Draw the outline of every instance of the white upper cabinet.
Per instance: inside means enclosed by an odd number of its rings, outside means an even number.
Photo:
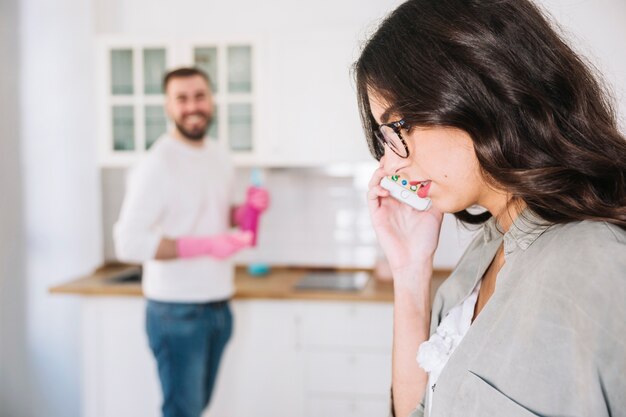
[[[210,139],[224,141],[232,151],[236,164],[258,163],[258,146],[261,129],[257,112],[260,81],[256,67],[258,56],[256,41],[251,39],[232,38],[228,39],[220,38],[162,41],[151,39],[132,39],[128,37],[103,36],[99,40],[97,61],[98,97],[98,126],[100,149],[100,163],[104,166],[127,166],[135,162],[140,155],[147,151],[157,138],[168,129],[168,121],[164,111],[164,97],[162,89],[162,80],[166,71],[180,66],[197,66],[206,71],[211,78],[215,104],[214,120],[209,132]]]
[[[359,41],[355,33],[336,31],[311,32],[305,31],[246,37],[207,36],[202,38],[169,40],[123,36],[100,36],[97,49],[98,125],[101,166],[128,166],[136,161],[169,126],[163,108],[164,98],[161,84],[164,71],[181,66],[197,66],[205,70],[212,80],[216,107],[209,138],[227,143],[237,165],[282,166],[317,166],[332,163],[371,161],[361,128],[351,67],[359,52]]]
[[[109,41],[102,40],[96,60],[98,97],[98,126],[100,149],[100,163],[104,165],[125,165],[133,162],[134,158],[146,150],[166,128],[166,119],[163,109],[163,97],[161,85],[162,73],[173,65],[172,54],[172,45],[163,42]]]
[[[371,161],[360,123],[352,67],[360,51],[356,32],[325,31],[321,32],[291,33],[273,37],[269,45],[270,119],[271,131],[269,135],[270,141],[267,147],[267,158],[274,165],[296,166],[351,162]]]

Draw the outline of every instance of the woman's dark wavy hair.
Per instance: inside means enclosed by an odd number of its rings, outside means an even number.
[[[368,93],[373,90],[390,105],[389,111],[402,117],[412,126],[442,126],[462,129],[471,136],[484,178],[524,202],[545,221],[560,223],[588,219],[610,222],[626,230],[626,139],[618,130],[615,113],[605,91],[595,78],[591,70],[551,27],[547,19],[536,6],[527,0],[409,0],[390,14],[367,43],[354,67],[362,122],[372,154],[379,160],[384,151],[372,133],[377,125],[371,113]],[[476,225],[492,216],[487,212],[475,216],[464,210],[454,214],[462,221]]]

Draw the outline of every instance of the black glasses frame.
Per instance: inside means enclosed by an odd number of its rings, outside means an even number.
[[[383,146],[386,145],[397,155],[401,158],[405,159],[409,157],[409,150],[406,142],[403,137],[401,133],[401,129],[408,129],[408,123],[403,119],[393,122],[386,123],[378,125],[378,128],[374,132],[375,136],[380,142]],[[391,143],[386,139],[383,130],[381,130],[385,127],[391,128],[400,140],[404,148],[404,153],[403,155],[402,150],[398,149]]]

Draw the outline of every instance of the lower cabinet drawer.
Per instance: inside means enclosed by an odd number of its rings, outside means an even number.
[[[391,380],[391,354],[381,353],[314,351],[310,351],[305,353],[305,371],[306,391],[312,393],[338,393],[385,396],[389,391]]]
[[[377,398],[373,399],[367,398],[360,398],[356,396],[336,397],[313,396],[307,399],[306,406],[306,417],[386,417],[389,413],[389,399]]]
[[[300,307],[300,321],[298,337],[304,347],[366,348],[384,350],[391,352],[393,329],[393,305],[389,303],[334,303],[310,302]]]

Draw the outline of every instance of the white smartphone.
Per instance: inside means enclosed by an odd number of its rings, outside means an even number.
[[[407,204],[417,210],[422,211],[428,210],[431,204],[431,200],[427,198],[420,198],[417,194],[418,186],[411,186],[408,181],[396,175],[392,176],[386,176],[381,180],[380,185],[384,188],[390,191],[391,196],[400,201]]]

